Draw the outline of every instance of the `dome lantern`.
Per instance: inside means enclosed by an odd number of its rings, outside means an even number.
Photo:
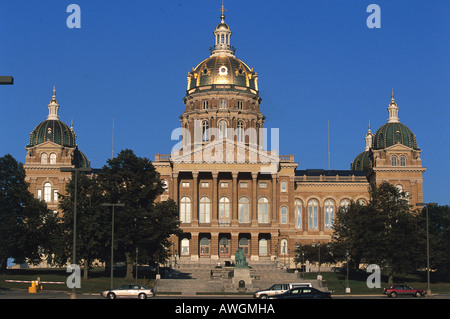
[[[232,32],[229,27],[225,22],[225,17],[224,12],[226,11],[222,2],[222,6],[220,10],[221,12],[221,22],[217,26],[213,33],[215,37],[215,43],[214,48],[211,48],[211,55],[219,54],[234,55],[235,51],[235,48],[231,46],[230,41]]]
[[[56,98],[56,94],[55,85],[53,88],[53,93],[52,98],[49,104],[48,103],[49,114],[47,117],[48,120],[59,120],[58,112],[59,108],[59,104],[57,102]]]

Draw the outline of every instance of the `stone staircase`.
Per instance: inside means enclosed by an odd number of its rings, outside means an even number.
[[[198,293],[232,293],[237,292],[237,288],[232,282],[234,267],[230,266],[225,266],[224,262],[207,260],[191,261],[185,261],[181,260],[164,278],[159,279],[156,289],[158,293],[180,293],[183,295],[194,295]],[[249,262],[252,284],[246,284],[246,292],[251,293],[258,290],[265,289],[276,283],[305,282],[310,282],[315,288],[321,288],[321,282],[314,280],[302,280],[298,278],[298,274],[292,273],[288,273],[274,262],[269,260],[262,260]],[[219,262],[222,267],[217,267]]]

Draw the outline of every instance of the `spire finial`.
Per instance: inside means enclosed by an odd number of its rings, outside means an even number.
[[[396,102],[395,102],[393,90],[392,88],[391,101],[388,108],[389,117],[388,119],[388,123],[399,123],[398,113],[399,109]]]
[[[49,110],[49,114],[47,118],[49,120],[58,120],[59,118],[58,113],[59,105],[56,99],[56,90],[54,85],[53,87],[53,93],[52,98],[49,104],[48,105]]]
[[[221,11],[221,15],[220,17],[222,21],[223,23],[225,18],[224,12],[228,10],[224,9],[224,7],[223,0],[222,0],[222,4],[221,9],[218,10]]]

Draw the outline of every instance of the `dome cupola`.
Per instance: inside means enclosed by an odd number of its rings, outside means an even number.
[[[389,105],[388,110],[389,115],[388,122],[381,126],[377,131],[374,136],[373,141],[373,149],[383,149],[399,143],[411,148],[418,150],[417,142],[416,141],[416,137],[410,129],[405,125],[401,123],[399,119],[398,114],[399,109],[396,102],[395,102],[393,93],[392,91],[391,101]]]
[[[71,147],[75,147],[76,136],[72,128],[71,128],[63,122],[59,120],[58,112],[59,108],[59,105],[56,99],[56,91],[54,87],[52,98],[48,105],[49,113],[46,120],[37,125],[33,131],[31,132],[28,146],[33,146],[49,141],[58,144],[62,146]]]

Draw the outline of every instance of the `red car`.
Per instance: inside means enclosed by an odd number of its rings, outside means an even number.
[[[390,288],[385,288],[383,292],[383,294],[385,294],[389,296],[390,297],[394,298],[398,295],[411,295],[416,297],[420,297],[425,295],[426,294],[424,290],[411,288],[410,286],[406,285],[394,285]]]

